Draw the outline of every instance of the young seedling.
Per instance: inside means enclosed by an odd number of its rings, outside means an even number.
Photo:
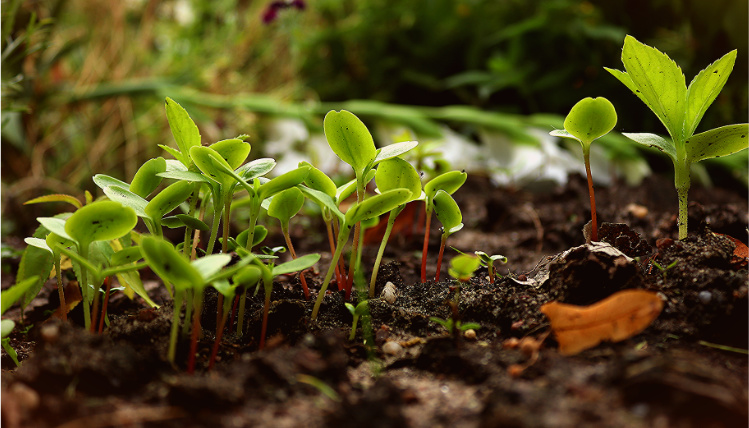
[[[339,112],[333,111],[328,112],[324,119],[324,132],[329,145],[335,154],[343,161],[351,166],[355,172],[357,203],[361,203],[364,199],[366,185],[371,179],[369,173],[378,163],[405,153],[417,146],[418,142],[412,141],[393,144],[381,149],[376,149],[373,139],[368,129],[361,120],[352,113],[345,110]],[[354,270],[357,263],[355,259],[358,252],[360,232],[360,225],[358,221],[354,226],[355,230],[348,276],[346,287],[346,299],[350,296],[354,275]]]
[[[300,189],[293,187],[276,194],[272,199],[267,210],[269,216],[273,217],[278,219],[281,225],[281,229],[288,248],[293,259],[297,258],[290,236],[289,229],[290,219],[300,211],[304,203],[304,195]],[[310,299],[309,290],[303,272],[300,272],[300,279],[306,300]]]
[[[653,147],[667,154],[674,164],[675,176],[674,180],[679,202],[678,227],[678,239],[687,238],[688,211],[687,207],[691,165],[701,160],[728,155],[746,149],[748,145],[749,124],[734,124],[713,129],[694,135],[695,131],[704,114],[723,88],[734,66],[737,51],[733,50],[701,71],[687,88],[684,75],[678,65],[665,54],[654,48],[641,43],[631,36],[626,36],[622,52],[622,61],[626,71],[605,68],[626,86],[652,110],[667,129],[671,140],[650,133],[623,134],[641,145]]]
[[[375,182],[379,192],[400,188],[408,189],[411,193],[411,198],[405,203],[395,208],[389,213],[387,226],[380,246],[375,261],[369,287],[369,298],[374,298],[376,281],[383,254],[397,217],[403,210],[408,202],[423,197],[423,193],[421,189],[421,183],[419,174],[411,164],[400,158],[395,157],[381,162],[377,169],[375,176]]]
[[[67,322],[67,309],[64,292],[64,288],[62,280],[61,259],[60,253],[57,249],[58,245],[62,247],[69,247],[75,244],[74,243],[53,233],[49,233],[45,239],[29,237],[24,240],[28,245],[43,249],[52,254],[59,295],[62,320]]]
[[[6,310],[19,300],[33,287],[39,278],[37,277],[29,277],[8,289],[0,292],[0,315],[4,314]],[[15,326],[15,321],[4,319],[0,322],[0,342],[3,348],[18,367],[20,364],[17,358],[17,354],[14,349],[10,346],[10,340],[9,336]]]
[[[430,321],[434,322],[440,325],[446,329],[450,335],[454,335],[459,332],[464,332],[470,329],[476,330],[482,327],[481,325],[473,322],[463,323],[459,320],[456,321],[452,318],[444,319],[436,317],[429,317]]]
[[[217,355],[219,346],[229,313],[230,313],[237,289],[241,289],[242,281],[237,281],[237,276],[243,272],[241,271],[234,275],[234,283],[230,285],[229,281],[223,280],[217,281],[213,283],[213,287],[224,297],[221,312],[221,317],[217,325],[215,339],[209,362],[209,370],[213,368]],[[247,266],[242,269],[251,269],[246,275],[254,277],[253,278],[241,278],[249,283],[253,279],[255,284],[259,281],[261,273],[259,268],[252,266]]]
[[[352,328],[348,340],[350,341],[354,340],[358,323],[361,316],[366,314],[368,310],[368,302],[369,301],[365,300],[358,303],[355,308],[353,304],[346,302],[345,306],[351,314],[353,318],[352,324]]]
[[[474,253],[479,259],[480,266],[487,267],[488,274],[490,283],[494,284],[497,275],[495,264],[498,261],[502,263],[507,263],[508,259],[502,255],[490,255],[484,252],[480,251],[474,251]],[[462,252],[453,247],[450,248],[463,255],[466,254]]]
[[[444,190],[447,194],[452,194],[460,188],[467,179],[467,173],[458,171],[449,171],[434,178],[424,185],[425,203],[425,233],[422,253],[421,276],[421,283],[426,282],[426,262],[428,250],[429,238],[431,223],[431,216],[434,208],[433,203],[434,197],[438,190]]]
[[[323,299],[344,246],[347,241],[351,231],[355,224],[361,221],[376,217],[390,211],[400,205],[406,202],[411,196],[411,192],[406,189],[393,189],[371,197],[351,206],[341,220],[341,227],[338,236],[338,241],[336,245],[336,250],[325,278],[315,303],[312,314],[312,320],[316,320]]]
[[[593,141],[609,133],[617,123],[617,116],[614,106],[605,97],[593,98],[587,97],[575,104],[564,121],[564,130],[552,130],[549,135],[574,139],[581,143],[588,184],[591,213],[591,241],[598,241],[598,231],[594,190],[590,166],[590,147]]]
[[[444,250],[446,246],[447,238],[452,234],[463,228],[462,218],[462,214],[457,204],[451,196],[443,190],[438,190],[434,195],[432,203],[435,212],[438,219],[442,224],[442,234],[436,270],[435,281],[439,281],[440,274]]]

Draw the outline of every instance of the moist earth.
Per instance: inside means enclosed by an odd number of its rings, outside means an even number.
[[[310,321],[313,301],[305,301],[297,275],[278,278],[272,294],[266,347],[258,351],[264,293],[249,296],[244,338],[234,334],[236,326],[226,327],[214,369],[207,370],[216,326],[216,295],[208,292],[195,374],[186,374],[187,340],[179,340],[176,367],[165,360],[173,306],[164,287],[145,272],[143,278],[159,308],[148,308],[142,300],[115,295],[109,305],[109,325],[101,335],[83,331],[80,308],[74,309],[67,324],[49,316],[58,306],[55,282],[51,280],[23,316],[16,308],[5,313],[18,324],[10,340],[22,363],[18,369],[3,350],[2,359],[2,423],[9,427],[202,426],[335,427],[650,427],[654,426],[709,427],[747,426],[747,257],[746,253],[747,205],[745,190],[694,188],[690,195],[690,236],[676,241],[676,195],[669,180],[654,175],[635,188],[621,185],[597,189],[599,242],[587,244],[582,230],[589,217],[587,184],[576,176],[564,187],[542,193],[494,187],[483,177],[473,175],[455,197],[463,211],[465,228],[448,239],[448,245],[464,252],[482,251],[506,256],[509,262],[498,266],[499,277],[492,283],[484,267],[461,289],[459,305],[451,306],[457,284],[447,275],[447,263],[458,252],[448,249],[439,282],[433,280],[440,233],[432,230],[427,283],[420,282],[422,232],[418,228],[418,208],[405,215],[387,248],[377,283],[377,297],[388,284],[396,299],[370,299],[371,320],[363,320],[354,340],[348,341],[352,318],[345,306],[343,293],[335,290],[326,295],[317,321]],[[620,290],[636,288],[656,292],[664,304],[660,316],[643,332],[618,343],[605,343],[572,356],[561,356],[540,305],[553,301],[589,306]],[[318,269],[327,268],[326,240],[306,230],[316,224],[292,227],[297,253],[323,252]],[[429,317],[452,318],[481,325],[472,333],[452,334]],[[367,236],[362,265],[371,266],[378,247],[376,230]],[[314,298],[323,278],[318,271],[306,276]]]

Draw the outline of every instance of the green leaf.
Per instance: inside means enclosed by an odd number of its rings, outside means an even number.
[[[461,281],[466,281],[472,277],[474,272],[480,265],[480,261],[478,257],[472,255],[462,254],[453,258],[450,263],[449,274],[453,277]]]
[[[247,163],[236,169],[236,173],[246,181],[251,181],[268,173],[276,166],[276,161],[271,158],[260,158]]]
[[[197,218],[186,214],[177,214],[175,217],[181,221],[184,225],[193,229],[201,231],[206,232],[210,230],[209,226],[204,222]]]
[[[164,158],[158,157],[146,161],[138,170],[133,178],[129,187],[130,191],[143,198],[145,198],[153,192],[158,187],[162,180],[162,178],[156,174],[162,173],[166,171],[166,162]]]
[[[237,284],[244,286],[245,288],[250,287],[257,284],[262,278],[262,272],[260,267],[254,265],[250,265],[244,267],[232,277],[233,281]]]
[[[196,172],[190,171],[183,171],[176,170],[172,171],[169,171],[158,174],[158,176],[165,178],[180,180],[191,182],[197,182],[214,183],[215,181],[200,174]]]
[[[82,245],[96,241],[101,241],[115,239],[124,235],[134,228],[137,222],[137,215],[133,209],[113,201],[98,201],[83,207],[75,212],[65,223],[65,230],[70,238]]]
[[[337,187],[332,179],[319,169],[316,168],[306,161],[301,161],[298,166],[302,167],[303,166],[309,167],[309,172],[307,177],[303,183],[310,188],[324,193],[332,198],[336,196]]]
[[[248,143],[239,139],[228,139],[226,140],[219,141],[209,146],[209,147],[217,152],[228,164],[233,171],[244,163],[251,150],[251,145]]]
[[[295,187],[291,187],[282,191],[275,195],[271,201],[267,211],[269,216],[279,219],[283,223],[288,224],[289,220],[297,214],[303,206],[305,198],[301,190]]]
[[[200,288],[203,284],[203,279],[197,269],[191,265],[191,263],[168,242],[162,239],[150,236],[145,236],[141,242],[141,247],[143,255],[150,268],[163,280],[172,284],[179,290],[185,290],[191,288]]]
[[[109,262],[111,266],[118,266],[136,262],[143,258],[140,246],[135,246],[133,247],[127,247],[120,250],[116,252],[110,257]]]
[[[662,122],[675,141],[683,141],[686,137],[684,127],[684,115],[687,107],[687,89],[684,76],[678,65],[666,55],[654,48],[641,43],[633,37],[628,35],[625,39],[622,55],[622,61],[636,91],[639,91],[640,97]]]
[[[347,212],[345,216],[345,224],[352,225],[358,222],[382,215],[409,201],[411,197],[411,192],[406,189],[393,189],[370,197],[357,204],[353,205]]]
[[[227,254],[213,254],[202,257],[191,262],[191,265],[201,274],[202,278],[209,278],[218,272],[231,261],[231,255]]]
[[[320,191],[303,186],[299,186],[299,188],[305,196],[320,206],[328,209],[332,213],[338,217],[340,221],[343,221],[344,215],[338,208],[335,201],[332,197],[327,194]]]
[[[176,153],[170,152],[175,158],[179,160],[186,166],[190,166],[190,149],[201,144],[201,137],[198,129],[194,122],[184,108],[170,98],[166,98],[166,111],[167,117],[171,131],[175,139],[180,152]]]
[[[230,299],[227,301],[223,302],[226,303],[231,304],[231,299],[235,296],[236,292],[237,284],[231,284],[225,280],[221,280],[219,281],[215,281],[212,285],[217,291],[225,297]]]
[[[564,128],[585,146],[589,146],[591,142],[610,132],[615,127],[617,120],[616,110],[609,100],[603,97],[593,98],[588,97],[583,99],[574,105],[564,121]]]
[[[104,193],[111,201],[115,201],[127,207],[132,208],[139,217],[148,217],[145,211],[148,201],[125,188],[120,186],[112,185],[103,188]]]
[[[689,86],[687,92],[687,109],[685,121],[685,136],[690,136],[695,132],[698,125],[706,111],[721,91],[732,71],[737,55],[737,51],[733,50],[701,71],[692,81]]]
[[[38,276],[32,276],[18,282],[13,286],[8,289],[3,291],[0,294],[0,314],[2,314],[26,294],[29,290],[33,289],[40,279]]]
[[[12,320],[4,319],[0,322],[0,337],[5,338],[10,335],[10,334],[15,326],[15,324]]]
[[[129,191],[129,184],[113,177],[103,174],[96,174],[93,178],[94,183],[103,190],[107,187],[112,186],[118,186],[125,189]]]
[[[393,189],[404,188],[411,192],[411,199],[418,198],[421,194],[421,182],[420,175],[410,163],[400,158],[395,157],[381,162],[376,170],[375,181],[378,189],[382,192]]]
[[[48,251],[49,253],[53,253],[52,249],[48,246],[47,241],[44,239],[38,238],[28,237],[24,239],[25,243],[31,246]]]
[[[193,191],[193,185],[185,181],[179,181],[170,185],[157,194],[146,206],[144,210],[149,217],[155,220],[159,220],[165,215],[173,210],[190,197]]]
[[[41,217],[36,219],[43,227],[49,231],[67,239],[73,239],[66,233],[65,226],[66,220],[64,219],[53,217]]]
[[[404,142],[394,143],[377,150],[377,154],[373,163],[375,165],[385,160],[389,159],[394,158],[411,150],[418,145],[418,141],[406,141]]]
[[[51,202],[65,202],[70,204],[78,208],[82,207],[81,202],[76,198],[70,195],[64,194],[51,194],[32,199],[25,202],[24,201],[24,205]]]
[[[671,158],[674,163],[677,159],[676,149],[673,143],[669,140],[657,135],[648,133],[623,133],[624,136],[642,145],[655,148],[665,153]]]
[[[453,229],[459,226],[462,226],[462,214],[458,205],[450,195],[443,190],[437,190],[433,199],[433,204],[435,213],[438,219],[442,224],[445,230],[449,233]]]
[[[747,135],[749,134],[749,125],[745,124],[736,124],[716,128],[690,137],[685,144],[688,162],[692,163],[705,159],[729,155],[738,152],[742,150],[747,149],[748,145]]]
[[[293,260],[283,263],[273,267],[273,276],[295,272],[303,270],[308,268],[314,265],[320,258],[320,254],[309,254],[297,258]]]
[[[329,145],[335,154],[343,161],[352,166],[358,178],[364,172],[365,168],[371,164],[377,156],[377,151],[370,133],[362,121],[352,113],[342,109],[340,112],[332,111],[328,112],[324,119],[324,132]]]
[[[270,180],[266,183],[260,186],[257,193],[259,198],[263,200],[280,192],[286,189],[296,186],[301,183],[306,179],[309,172],[309,168],[303,166],[283,174]]]
[[[222,172],[222,168],[233,172],[234,168],[218,153],[210,147],[197,146],[190,149],[190,155],[192,160],[204,175],[221,184],[224,189],[236,181],[232,176]]]
[[[171,147],[169,147],[165,145],[159,144],[158,146],[173,156],[176,160],[182,164],[182,162],[187,162],[188,166],[190,161],[189,156],[185,155],[184,156],[177,150]]]
[[[467,178],[467,174],[465,172],[455,171],[449,171],[432,179],[424,185],[424,191],[427,197],[430,201],[438,190],[443,190],[449,194],[452,194],[460,188],[465,182]]]

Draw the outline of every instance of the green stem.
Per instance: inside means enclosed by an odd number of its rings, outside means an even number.
[[[349,234],[351,230],[351,226],[344,226],[339,232],[339,237],[336,250],[325,278],[321,287],[314,306],[311,318],[312,320],[316,320],[321,304],[323,300],[333,274],[337,263]]]
[[[168,351],[168,361],[173,364],[175,363],[176,347],[178,336],[181,308],[186,292],[184,291],[176,290],[175,293],[173,314]]]
[[[220,205],[218,205],[218,209],[214,209],[214,214],[212,224],[211,233],[206,250],[206,254],[209,255],[213,253],[213,249],[215,242],[217,238],[219,225],[221,216],[222,210]]]
[[[243,328],[245,312],[246,304],[246,298],[247,290],[241,287],[239,298],[238,320],[237,323],[237,335],[241,337],[243,334]]]
[[[265,292],[265,297],[262,322],[261,333],[259,347],[261,350],[264,348],[266,339],[269,308],[271,300],[272,286],[272,280],[270,284],[266,283],[264,284]]]
[[[684,158],[679,162],[675,162],[675,186],[677,190],[679,210],[678,211],[678,239],[682,240],[686,238],[688,234],[688,194],[690,186],[690,172],[688,163]]]
[[[424,283],[426,282],[426,268],[429,239],[431,220],[432,209],[431,208],[428,201],[426,201],[427,206],[425,209],[425,222],[424,239],[422,253],[421,276],[421,282]]]
[[[348,339],[349,341],[353,341],[354,340],[357,326],[358,323],[359,315],[354,315],[353,317],[352,328]]]
[[[68,310],[65,298],[64,289],[62,281],[61,270],[61,258],[59,253],[55,252],[54,255],[54,263],[58,288],[58,292],[60,301],[60,305],[61,315],[63,321],[67,321],[67,314]]]
[[[406,205],[401,205],[389,213],[388,221],[385,232],[382,239],[381,244],[376,257],[370,282],[369,295],[370,298],[374,298],[375,292],[375,287],[379,269],[383,255],[396,219],[405,206]]]
[[[194,290],[189,289],[185,291],[185,299],[188,303],[185,310],[185,318],[184,316],[185,321],[183,325],[182,335],[186,337],[190,330],[191,323],[190,322],[192,314],[193,305],[189,303],[193,298]]]
[[[203,298],[203,290],[201,289],[194,290],[193,303],[194,308],[192,328],[191,336],[190,351],[188,362],[187,372],[190,374],[194,373],[195,359],[196,361],[197,345],[198,340],[201,330],[200,320],[202,312]]]
[[[81,285],[82,294],[84,318],[84,329],[89,330],[91,326],[89,295],[88,278],[88,271],[87,266],[81,265]],[[88,259],[88,245],[79,245],[80,256],[84,259]]]

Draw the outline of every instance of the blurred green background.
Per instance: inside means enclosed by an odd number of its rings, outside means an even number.
[[[421,141],[437,137],[446,125],[469,141],[486,128],[520,143],[528,143],[527,126],[551,130],[581,97],[606,96],[619,110],[618,131],[666,133],[653,114],[602,67],[622,68],[620,56],[625,33],[668,54],[683,68],[689,82],[696,73],[732,49],[738,49],[736,67],[720,97],[708,111],[697,132],[717,126],[747,121],[747,1],[730,0],[636,0],[622,1],[536,0],[319,0],[297,1],[205,0],[101,0],[35,1],[3,0],[2,5],[2,183],[3,234],[27,234],[37,216],[60,207],[19,205],[28,199],[50,193],[81,195],[83,190],[95,191],[91,176],[102,172],[128,180],[145,160],[163,154],[156,144],[173,144],[162,104],[167,95],[184,105],[198,124],[205,144],[249,133],[255,158],[265,151],[269,120],[280,117],[297,118],[312,132],[319,131],[324,112],[332,108],[349,108],[367,121],[404,126]],[[745,186],[746,155],[722,165],[737,171]],[[615,139],[612,144],[629,144]]]

